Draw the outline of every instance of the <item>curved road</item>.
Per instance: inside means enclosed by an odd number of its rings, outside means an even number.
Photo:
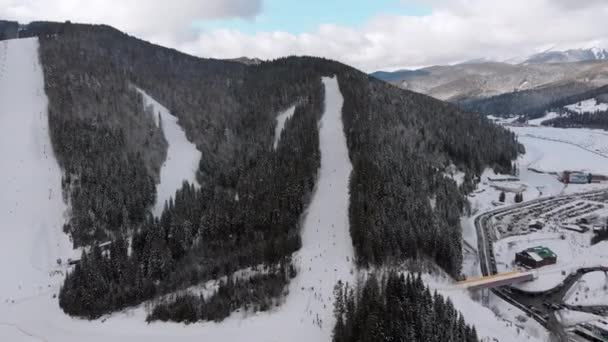
[[[556,319],[552,308],[544,307],[542,303],[557,298],[564,291],[568,289],[583,273],[580,269],[576,275],[568,278],[556,292],[552,290],[530,296],[521,292],[516,292],[499,288],[490,289],[494,294],[504,300],[525,312],[528,316],[533,318],[553,334],[556,340],[565,342],[569,341],[569,337],[561,325]],[[493,216],[505,212],[524,208],[539,203],[548,203],[563,199],[586,198],[597,194],[608,193],[608,190],[597,190],[588,192],[543,198],[533,200],[506,207],[501,208],[483,213],[476,217],[474,221],[477,234],[478,248],[478,253],[482,275],[487,276],[498,273],[493,255],[493,242],[496,238],[491,230],[493,228],[488,223]],[[596,269],[583,269],[584,273],[589,272]],[[561,296],[559,301],[561,304]],[[531,309],[533,306],[535,310]]]

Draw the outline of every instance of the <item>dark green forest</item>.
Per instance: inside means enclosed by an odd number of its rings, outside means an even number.
[[[512,134],[478,115],[426,96],[397,88],[337,62],[311,57],[290,57],[248,66],[235,62],[196,58],[133,38],[107,26],[36,22],[28,25],[20,34],[40,37],[40,52],[49,104],[49,119],[54,150],[65,173],[63,188],[73,211],[65,228],[77,246],[91,247],[66,278],[59,297],[62,309],[70,315],[93,318],[256,265],[276,265],[265,276],[250,283],[258,295],[240,300],[237,305],[227,305],[244,285],[226,284],[220,297],[193,300],[175,296],[161,302],[149,319],[192,321],[223,318],[226,312],[246,305],[263,311],[272,297],[279,296],[291,277],[284,274],[286,269],[298,270],[291,263],[291,255],[301,247],[300,224],[315,185],[320,156],[317,124],[323,111],[324,93],[320,77],[337,75],[344,102],[342,117],[353,168],[350,181],[350,217],[352,238],[360,267],[387,265],[415,259],[434,261],[455,278],[460,276],[462,262],[460,217],[467,205],[465,197],[486,166],[510,173],[512,161],[522,149]],[[197,176],[201,188],[186,183],[166,205],[161,218],[153,218],[148,210],[156,200],[155,188],[160,167],[166,155],[166,141],[133,87],[140,87],[174,113],[188,136],[202,153]],[[296,103],[295,115],[286,123],[277,151],[271,148],[276,114]],[[451,164],[466,174],[461,187],[444,174]],[[109,252],[94,246],[110,240]],[[215,313],[204,308],[212,303],[218,308]],[[183,302],[192,302],[193,307],[183,308]]]
[[[333,341],[338,342],[363,341],[367,342],[384,341],[406,341],[443,342],[447,341],[462,342],[476,342],[478,339],[475,327],[468,325],[461,314],[455,309],[449,298],[445,299],[436,292],[432,294],[429,289],[423,283],[419,274],[415,276],[399,274],[391,271],[384,279],[379,279],[373,274],[362,284],[355,288],[338,282],[335,288],[336,301],[334,311],[336,318]]]

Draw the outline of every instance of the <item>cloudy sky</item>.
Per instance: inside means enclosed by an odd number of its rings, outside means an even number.
[[[267,59],[288,55],[311,55],[322,56],[342,61],[366,71],[384,70],[452,63],[483,57],[503,59],[525,55],[551,48],[605,46],[608,38],[608,1],[604,0],[305,0],[23,0],[0,0],[0,18],[28,22],[34,20],[52,20],[109,24],[138,37],[200,56],[222,58],[246,56]]]

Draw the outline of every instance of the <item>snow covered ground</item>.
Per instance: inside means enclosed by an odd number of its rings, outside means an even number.
[[[461,312],[467,322],[475,325],[479,337],[481,341],[491,341],[510,342],[531,341],[535,342],[548,341],[548,336],[546,330],[539,324],[535,321],[526,317],[522,322],[518,320],[527,316],[523,312],[507,303],[491,295],[489,307],[484,306],[481,302],[479,298],[473,298],[474,294],[467,290],[453,286],[452,280],[448,277],[444,275],[431,275],[425,274],[422,278],[432,291],[436,290],[442,295],[450,298],[455,308]]]
[[[519,140],[533,157],[523,156],[527,165],[544,171],[560,172],[564,170],[584,170],[601,173],[608,173],[608,133],[601,130],[574,128],[532,127],[508,127],[518,135]]]
[[[512,271],[517,268],[514,263],[516,253],[531,247],[542,246],[548,247],[557,254],[557,264],[544,267],[538,270],[539,274],[537,280],[512,285],[515,287],[532,292],[549,290],[559,285],[571,272],[576,270],[579,264],[573,261],[576,259],[581,258],[586,254],[584,245],[582,246],[576,243],[583,244],[582,241],[566,239],[561,239],[562,233],[552,233],[539,232],[521,236],[512,236],[499,240],[494,243],[494,254],[496,258],[497,269],[499,273]]]
[[[566,294],[564,298],[565,303],[572,305],[592,306],[593,305],[604,305],[608,306],[608,276],[606,273],[598,271],[585,274]]]
[[[147,94],[142,89],[136,89],[142,94],[144,102],[144,106],[152,108],[152,112],[157,126],[161,125],[166,140],[168,144],[167,156],[165,161],[160,170],[160,182],[157,186],[157,200],[152,212],[157,217],[161,215],[164,208],[165,202],[175,195],[176,190],[180,188],[184,181],[197,185],[196,174],[201,156],[201,152],[197,150],[196,146],[188,140],[184,131],[178,124],[178,118],[174,116],[163,106]]]
[[[0,273],[2,277],[0,284],[0,301],[16,301],[49,292],[49,286],[63,279],[64,268],[57,264],[57,259],[61,259],[64,266],[71,255],[71,243],[62,230],[67,206],[63,203],[61,184],[62,172],[55,158],[50,142],[47,111],[47,103],[42,72],[37,53],[38,39],[0,41],[0,155],[3,163],[0,169],[0,235]]]
[[[50,297],[57,284],[62,281],[68,257],[72,257],[72,243],[62,230],[67,207],[63,201],[61,185],[62,172],[55,158],[50,141],[47,112],[47,100],[44,90],[43,74],[38,59],[38,39],[0,41],[0,155],[3,163],[0,169],[0,235],[0,273],[2,277],[0,284],[0,341],[34,340],[11,325],[14,317],[8,314],[7,306],[37,298]],[[35,315],[40,312],[34,307],[27,315]],[[62,265],[58,265],[57,259],[62,259]]]
[[[583,323],[597,321],[603,317],[592,314],[579,311],[564,309],[556,312],[556,317],[558,321],[567,327],[574,326],[578,324]]]
[[[237,312],[221,323],[208,322],[188,325],[165,323],[146,324],[146,304],[92,322],[73,318],[62,313],[53,294],[57,294],[62,277],[56,277],[50,288],[35,289],[26,296],[18,296],[22,290],[13,290],[20,283],[31,280],[34,285],[42,284],[46,286],[49,281],[48,272],[37,270],[38,264],[30,264],[30,252],[42,250],[39,227],[24,226],[33,215],[21,215],[9,226],[2,224],[1,252],[11,250],[0,262],[3,274],[16,274],[0,286],[7,287],[6,293],[17,300],[0,302],[0,341],[100,341],[165,341],[169,340],[190,341],[330,341],[334,322],[333,313],[333,287],[338,279],[352,283],[356,272],[353,249],[349,231],[348,207],[349,203],[348,182],[352,166],[349,159],[341,117],[342,99],[336,78],[323,78],[326,92],[326,108],[320,123],[321,166],[317,185],[303,225],[301,250],[293,258],[299,269],[298,275],[292,281],[284,304],[268,312],[248,316]],[[28,195],[22,200],[41,204],[27,207],[41,214],[41,208],[48,208],[48,212],[60,216],[51,218],[58,221],[58,237],[65,237],[60,234],[63,206],[55,210],[54,206],[62,205],[59,191],[61,173],[53,159],[49,156],[51,165],[41,164],[31,168],[33,175],[21,169],[2,170],[3,188],[12,190],[10,199],[3,191],[2,204],[10,211],[12,201],[23,189],[10,183],[27,184]],[[12,121],[5,119],[3,110],[0,130],[9,127],[1,137],[12,131],[11,146],[1,139],[2,156],[15,156],[14,165],[32,163],[36,160],[47,163],[39,148],[48,143],[48,134],[43,130],[35,134],[28,134],[35,125],[26,120],[20,128],[8,125]],[[22,73],[35,64],[36,48],[34,44],[26,51],[16,48],[12,53],[13,82]],[[8,93],[7,98],[21,99],[18,91],[28,92],[34,89],[44,98],[42,82],[39,78],[36,88],[14,86],[16,93]],[[35,118],[43,118],[35,124],[46,124],[45,102],[41,100],[33,112]],[[48,203],[48,184],[55,184],[57,195]],[[54,253],[50,258],[45,255],[38,255],[43,262],[56,259]],[[31,106],[32,101],[23,100],[13,105]],[[29,150],[40,137],[44,137],[37,149]],[[42,228],[53,232],[54,220]],[[13,273],[19,269],[29,270],[27,274]],[[6,92],[6,86],[0,83],[2,97]],[[40,176],[40,183],[32,181],[31,176]],[[15,148],[24,148],[18,153],[13,153]],[[13,142],[23,140],[20,147]],[[0,101],[0,106],[5,106],[7,101]],[[36,77],[42,76],[38,67]],[[69,251],[68,243],[62,245]]]
[[[277,123],[275,127],[275,130],[273,147],[276,151],[281,136],[281,134],[284,128],[286,121],[292,117],[295,111],[296,107],[297,106],[292,106],[285,111],[278,115],[276,119]]]
[[[535,119],[529,120],[528,121],[528,125],[538,126],[543,124],[542,123],[551,119],[556,118],[560,116],[561,115],[555,112],[547,112],[543,117]]]
[[[591,99],[583,101],[570,105],[564,106],[564,108],[576,113],[580,114],[589,113],[594,113],[600,111],[604,111],[608,110],[608,104],[599,102],[595,99]],[[561,114],[554,112],[546,112],[544,116],[536,119],[528,120],[528,125],[535,126],[543,125],[542,123],[551,119],[563,116],[571,115],[571,113]],[[489,119],[493,120],[498,123],[509,124],[509,119],[496,118],[493,116],[488,116]]]
[[[604,103],[599,103],[594,99],[590,99],[573,104],[564,107],[579,114],[588,113],[593,113],[599,111],[604,111],[608,110],[608,104]]]
[[[558,180],[556,173],[566,170],[586,170],[604,174],[608,174],[608,133],[599,130],[583,129],[563,129],[547,127],[530,127],[508,126],[508,128],[517,134],[519,142],[523,144],[526,150],[525,154],[519,157],[517,161],[519,182],[507,182],[512,187],[525,186],[523,193],[524,201],[556,195],[589,191],[608,187],[608,184],[573,184],[565,185]],[[495,208],[501,191],[495,186],[504,186],[505,182],[492,182],[487,178],[498,178],[506,176],[496,174],[490,169],[486,169],[482,175],[476,191],[469,196],[473,216]],[[473,226],[473,217],[463,217],[461,221],[465,240],[476,246],[476,233]],[[514,193],[507,193],[504,206],[514,204]],[[531,168],[544,173],[535,172]]]
[[[577,193],[608,187],[606,184],[566,185],[558,181],[556,174],[547,173],[568,170],[587,170],[608,174],[608,135],[604,131],[587,129],[562,129],[546,127],[523,127],[506,125],[505,127],[515,132],[519,140],[526,148],[526,153],[517,160],[519,181],[510,183],[525,185],[524,201],[556,195]],[[496,258],[499,272],[511,270],[515,252],[525,248],[540,245],[547,245],[558,254],[558,265],[546,267],[539,271],[539,280],[518,285],[529,291],[537,291],[551,288],[558,284],[571,272],[581,266],[595,266],[608,262],[608,242],[602,242],[594,246],[590,246],[591,233],[582,234],[565,231],[566,239],[561,240],[561,231],[547,231],[499,240],[493,247],[500,254]],[[492,187],[503,182],[492,182],[487,178],[500,178],[506,175],[497,175],[489,168],[483,174],[476,190],[469,197],[473,215],[462,217],[463,239],[472,246],[477,246],[477,239],[474,222],[476,216],[501,206],[497,202],[501,190]],[[546,333],[543,328],[531,320],[526,320],[525,314],[509,304],[490,295],[490,307],[494,313],[517,326],[523,327],[530,338],[538,340],[547,340]],[[497,328],[496,317],[491,317],[484,308],[478,309],[479,302],[457,306],[470,322],[479,322]],[[469,278],[480,276],[479,263],[475,254],[467,251],[464,258],[463,273]],[[576,314],[564,313],[564,320],[569,322],[577,319],[590,320],[598,317],[576,317]],[[448,290],[443,292],[458,304],[462,299],[461,294]],[[514,204],[513,193],[507,193],[505,206]],[[528,169],[528,167],[546,172],[540,173]],[[484,331],[485,336],[491,336],[492,332]],[[501,336],[508,336],[507,332],[500,332]]]

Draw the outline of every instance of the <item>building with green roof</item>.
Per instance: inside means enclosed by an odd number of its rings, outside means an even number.
[[[557,263],[557,256],[550,248],[543,246],[537,246],[535,247],[529,248],[516,254],[515,262],[525,267],[532,268],[537,268]]]

